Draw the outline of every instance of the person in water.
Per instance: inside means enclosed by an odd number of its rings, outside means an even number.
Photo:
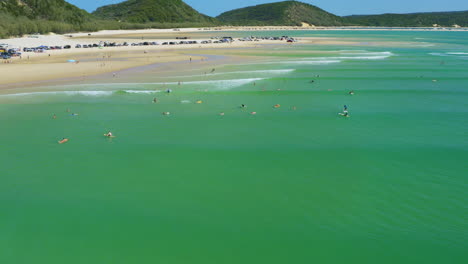
[[[54,113],[53,115],[53,119],[56,119],[57,117]]]
[[[153,103],[158,103],[158,99],[157,98],[153,98]]]
[[[241,104],[241,108],[246,108],[247,106],[245,104]]]
[[[351,90],[349,93],[349,95],[354,95],[354,90]]]
[[[112,132],[109,131],[108,133],[104,134],[106,137],[113,137],[113,136]]]
[[[343,111],[347,111],[348,109],[347,105],[344,105],[343,109],[345,110]]]
[[[171,93],[173,91],[171,89],[167,89],[166,92],[167,93]]]

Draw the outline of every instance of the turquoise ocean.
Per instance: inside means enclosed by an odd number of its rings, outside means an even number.
[[[291,32],[256,32],[218,33],[239,36],[258,35],[344,38],[359,44],[327,45],[302,44],[261,46],[255,50],[235,51],[256,58],[217,65],[215,71],[193,68],[169,74],[158,74],[157,67],[135,72],[133,77],[112,78],[91,82],[20,89],[0,95],[0,264],[43,264],[221,263],[468,263],[468,32],[342,31],[296,31]],[[345,104],[350,118],[339,116]],[[102,136],[109,130],[117,137],[109,139]],[[56,142],[64,137],[70,139],[65,145]],[[118,77],[134,73],[124,70]]]

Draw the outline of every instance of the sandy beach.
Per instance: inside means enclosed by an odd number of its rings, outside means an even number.
[[[5,60],[0,63],[1,75],[9,77],[0,79],[0,89],[34,85],[40,82],[70,78],[82,80],[92,76],[107,74],[111,77],[115,76],[115,72],[125,69],[136,67],[161,63],[192,61],[206,61],[206,54],[241,56],[232,50],[243,49],[243,54],[254,53],[253,48],[269,44],[291,45],[304,44],[329,45],[360,45],[359,40],[317,37],[311,38],[299,38],[297,43],[286,43],[286,41],[271,40],[249,41],[236,41],[228,43],[139,46],[105,47],[97,48],[74,48],[78,44],[94,44],[106,41],[120,43],[136,43],[145,41],[170,42],[179,42],[182,36],[198,42],[212,40],[212,36],[225,31],[228,36],[229,32],[251,30],[280,30],[311,29],[298,27],[226,27],[205,29],[190,28],[174,30],[170,29],[128,30],[103,31],[88,33],[76,33],[60,35],[53,34],[29,36],[0,40],[0,44],[8,44],[10,48],[38,47],[42,45],[49,46],[61,46],[70,45],[72,49],[47,50],[43,53],[23,52],[21,57],[14,57],[10,60]],[[392,46],[396,43],[378,43],[378,45],[388,45]],[[373,43],[366,43],[366,45],[373,45]]]

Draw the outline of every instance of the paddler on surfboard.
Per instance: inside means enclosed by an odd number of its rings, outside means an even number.
[[[103,135],[106,137],[111,138],[116,137],[112,134],[113,133],[109,131],[109,132]]]

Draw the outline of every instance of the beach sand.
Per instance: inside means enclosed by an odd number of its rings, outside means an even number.
[[[121,43],[126,42],[131,43],[149,41],[156,41],[160,43],[164,41],[182,41],[176,37],[185,36],[198,41],[207,40],[220,30],[231,31],[247,30],[244,26],[236,28],[214,28],[208,30],[191,28],[175,31],[170,29],[130,30],[104,31],[89,33],[79,33],[60,35],[55,34],[34,36],[28,36],[20,38],[2,39],[0,43],[5,43],[15,48],[34,47],[43,45],[50,46],[58,46],[71,45],[72,49],[54,50],[49,50],[42,53],[23,52],[22,56],[13,58],[8,63],[0,62],[0,69],[3,76],[9,77],[0,79],[0,89],[16,88],[24,86],[31,86],[43,83],[47,81],[71,79],[83,81],[90,77],[106,74],[112,77],[119,77],[113,73],[126,69],[148,65],[161,64],[175,62],[190,62],[190,58],[195,61],[206,61],[206,54],[219,55],[235,57],[254,55],[259,52],[256,48],[271,44],[292,45],[304,44],[327,45],[367,45],[394,46],[396,43],[368,43],[362,44],[359,40],[317,37],[309,38],[300,38],[298,43],[288,43],[281,41],[266,40],[225,43],[175,45],[131,46],[78,49],[74,48],[76,44],[92,44],[104,41]],[[268,28],[258,27],[257,30],[291,30],[296,28],[282,27],[278,28],[274,27]]]

